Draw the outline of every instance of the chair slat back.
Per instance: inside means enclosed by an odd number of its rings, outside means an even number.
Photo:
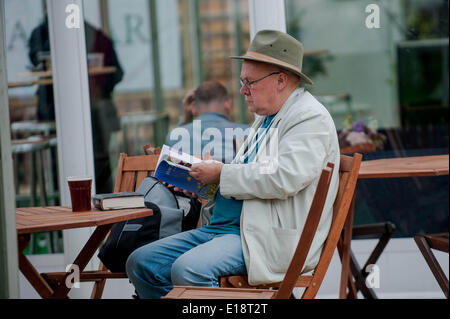
[[[136,191],[139,186],[144,178],[148,176],[153,176],[159,156],[160,155],[149,155],[131,156],[127,156],[127,154],[121,153],[120,156],[117,169],[116,181],[115,183],[114,192],[129,192]]]
[[[327,167],[323,169],[319,180],[307,218],[294,255],[286,272],[285,278],[284,278],[276,295],[276,299],[288,299],[291,295],[294,287],[302,270],[319,223],[326,200],[329,188],[334,167],[334,164],[328,163]]]
[[[342,232],[344,224],[346,220],[355,190],[362,158],[361,154],[355,153],[353,157],[344,155],[341,155],[339,173],[339,186],[333,208],[333,219],[330,230],[319,260],[318,264],[315,269],[311,285],[307,287],[302,297],[303,298],[314,298],[322,282],[328,268]]]

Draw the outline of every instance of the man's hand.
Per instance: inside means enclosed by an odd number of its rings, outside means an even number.
[[[214,160],[206,160],[197,164],[193,164],[191,168],[190,175],[204,184],[219,184],[221,171],[224,164],[221,162]]]
[[[194,198],[198,198],[198,195],[194,193],[192,193],[186,190],[182,189],[178,187],[174,187],[174,191],[181,192],[182,192],[187,196],[193,197]]]
[[[221,169],[223,165],[223,163],[213,160],[212,154],[209,152],[202,157],[203,161],[202,163],[198,164],[193,164],[191,168],[192,170],[196,165],[200,165],[206,163],[208,164],[208,169],[211,168],[211,164],[221,164],[220,169],[218,173],[218,178],[217,182],[211,182],[211,184],[216,183],[218,184],[220,181],[220,177]],[[197,197],[199,196],[194,193],[190,193],[189,191],[182,189],[178,187],[175,187],[174,190],[177,191],[182,191],[185,195],[190,196],[195,198],[199,198]],[[197,176],[202,174],[199,169],[203,172],[204,171],[204,167],[200,167],[200,168],[197,166],[197,171],[196,173],[195,171],[193,176],[190,171],[190,175],[205,184],[209,184],[205,182],[194,176],[195,175]],[[195,156],[198,157],[200,156]]]

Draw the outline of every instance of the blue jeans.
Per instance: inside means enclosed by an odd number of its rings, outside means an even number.
[[[246,275],[246,269],[243,256],[240,236],[235,234],[219,234],[205,232],[199,229],[184,232],[150,243],[135,250],[129,257],[126,264],[126,271],[140,298],[160,298],[165,295],[171,290],[173,285],[218,287],[219,276],[236,275]]]

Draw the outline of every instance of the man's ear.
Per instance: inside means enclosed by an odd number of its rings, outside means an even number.
[[[231,113],[232,100],[231,99],[227,99],[224,104],[224,110],[227,116],[228,115]]]
[[[288,75],[286,73],[282,72],[279,74],[278,75],[278,80],[277,85],[278,83],[278,88],[280,91],[284,89],[287,86],[288,82]]]
[[[191,103],[190,106],[191,112],[193,116],[193,118],[196,118],[199,114],[199,113],[194,103]]]

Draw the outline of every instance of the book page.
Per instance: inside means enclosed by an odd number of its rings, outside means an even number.
[[[202,160],[196,157],[173,148],[166,145],[163,145],[157,165],[158,166],[162,160],[166,160],[170,162],[188,167],[189,167],[193,164],[198,163],[200,163]]]

